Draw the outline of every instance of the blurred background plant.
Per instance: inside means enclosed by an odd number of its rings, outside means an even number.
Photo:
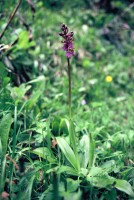
[[[134,104],[133,100],[134,96],[133,88],[134,74],[134,19],[134,3],[130,0],[96,0],[92,1],[86,0],[82,1],[78,0],[71,1],[55,0],[27,0],[22,1],[18,11],[14,17],[0,41],[0,44],[9,45],[14,41],[17,43],[4,52],[1,46],[0,59],[0,117],[1,121],[0,128],[0,151],[1,159],[0,172],[1,183],[0,191],[3,198],[5,194],[7,199],[20,199],[54,199],[56,194],[56,199],[64,198],[65,199],[111,199],[132,199],[131,195],[132,191],[126,183],[124,193],[114,188],[115,183],[108,182],[108,178],[107,173],[114,178],[128,181],[134,189],[134,163],[133,159],[134,149],[134,128],[133,124],[134,118]],[[71,62],[72,70],[72,106],[74,126],[78,141],[78,152],[81,159],[81,165],[85,162],[82,158],[88,158],[84,149],[85,142],[87,133],[90,133],[95,140],[95,170],[90,172],[92,176],[96,176],[95,172],[101,174],[105,171],[105,178],[99,176],[100,180],[92,179],[84,170],[78,175],[70,166],[70,161],[65,154],[65,146],[61,147],[63,139],[68,148],[68,129],[65,118],[68,114],[67,93],[68,89],[67,70],[66,59],[61,49],[60,39],[58,35],[60,25],[64,22],[74,31],[75,41],[75,56]],[[10,15],[19,1],[0,1],[0,33],[4,28]],[[55,137],[61,138],[57,142]]]

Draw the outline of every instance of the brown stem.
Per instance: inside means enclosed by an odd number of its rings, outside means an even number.
[[[19,166],[17,164],[10,156],[6,155],[6,159],[10,160],[14,165],[15,166],[17,170],[19,170]]]
[[[10,24],[16,13],[21,3],[21,0],[19,0],[18,3],[11,14],[10,14],[9,18],[5,27],[0,35],[0,38],[1,40],[5,32]]]

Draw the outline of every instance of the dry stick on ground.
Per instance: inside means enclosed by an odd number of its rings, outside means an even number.
[[[17,170],[19,170],[19,166],[17,164],[10,156],[6,155],[6,159],[10,160],[14,165],[15,166]]]
[[[33,13],[34,14],[36,10],[35,9],[34,3],[30,0],[26,0],[30,6],[31,8],[31,10]]]
[[[5,27],[0,35],[0,40],[1,40],[5,32],[10,24],[16,13],[21,3],[21,0],[19,0],[18,3],[11,14],[10,14],[9,18]]]

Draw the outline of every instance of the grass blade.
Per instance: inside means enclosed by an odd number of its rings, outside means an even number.
[[[2,148],[3,155],[5,155],[7,150],[7,144],[9,135],[10,127],[12,123],[12,118],[10,113],[6,114],[2,119],[0,125],[0,136],[1,140]]]

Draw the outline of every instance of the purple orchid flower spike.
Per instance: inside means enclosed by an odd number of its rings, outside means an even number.
[[[68,29],[68,27],[64,24],[61,25],[61,29],[62,33],[61,31],[59,34],[64,40],[61,42],[64,43],[62,48],[65,52],[66,50],[66,57],[70,59],[73,55],[74,57],[74,50],[73,41],[74,41],[73,37],[74,33],[73,32],[69,32]]]

